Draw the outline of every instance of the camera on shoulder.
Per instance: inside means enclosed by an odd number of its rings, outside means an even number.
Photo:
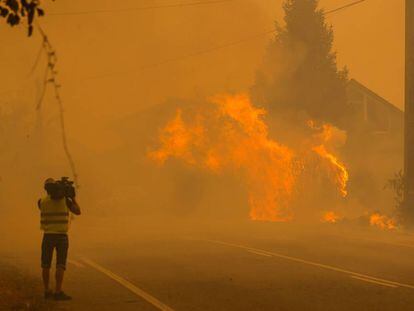
[[[74,186],[74,182],[69,179],[69,177],[63,177],[59,180],[57,180],[53,182],[48,183],[45,185],[45,189],[52,199],[57,200],[64,198],[64,197],[69,198],[74,198],[76,195],[75,187]]]

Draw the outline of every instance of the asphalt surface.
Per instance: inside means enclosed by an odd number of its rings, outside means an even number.
[[[65,284],[66,291],[74,297],[73,301],[58,304],[60,309],[67,310],[272,310],[365,310],[414,310],[414,244],[391,242],[379,239],[352,237],[348,235],[323,233],[317,234],[284,234],[283,231],[252,236],[251,232],[244,234],[189,234],[171,237],[159,235],[155,238],[135,239],[128,238],[121,242],[111,242],[83,247],[72,246]],[[38,273],[36,252],[30,254],[16,253],[13,260],[32,273]]]

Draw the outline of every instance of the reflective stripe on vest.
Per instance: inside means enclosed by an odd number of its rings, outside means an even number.
[[[46,233],[65,233],[68,231],[69,223],[69,210],[67,206],[65,198],[58,200],[52,200],[50,196],[43,198],[40,202],[41,220],[40,222],[42,230]]]

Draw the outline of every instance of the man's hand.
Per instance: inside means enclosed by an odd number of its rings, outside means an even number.
[[[76,197],[71,197],[73,198],[66,198],[66,202],[69,209],[73,214],[77,215],[81,215],[81,211],[79,206],[75,198]]]

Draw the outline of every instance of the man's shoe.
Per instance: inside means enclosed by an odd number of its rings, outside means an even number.
[[[44,293],[44,297],[46,300],[53,299],[54,297],[54,295],[52,291],[45,291]]]
[[[60,301],[71,300],[72,298],[73,297],[69,296],[62,291],[58,293],[55,293],[54,295],[54,299]]]

